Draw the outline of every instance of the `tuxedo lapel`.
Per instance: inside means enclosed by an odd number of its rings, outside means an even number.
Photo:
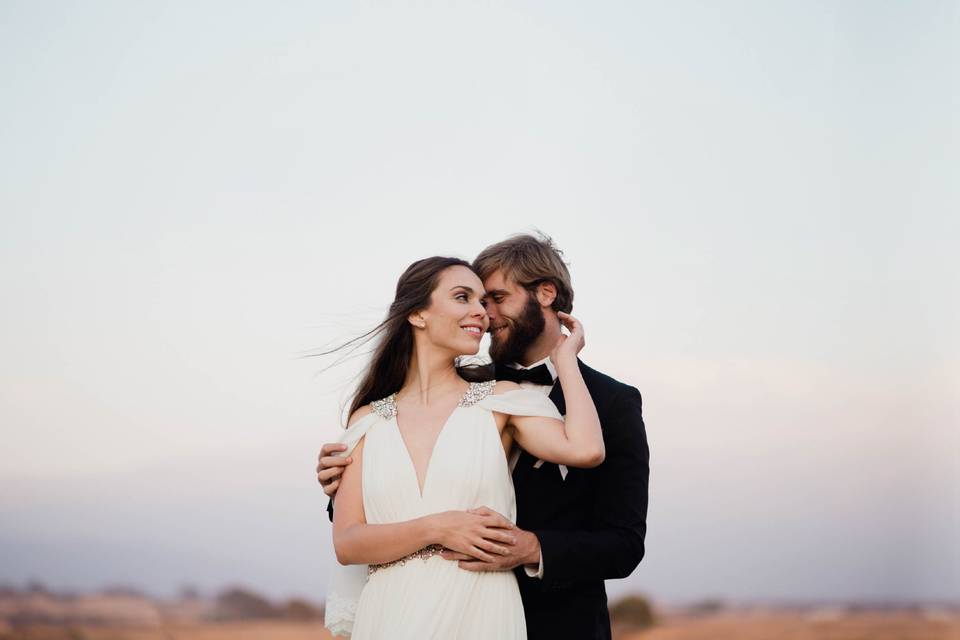
[[[526,469],[533,463],[529,461],[531,457],[525,451],[521,450],[516,463],[512,471],[512,478],[515,488],[521,485]]]
[[[515,487],[519,487],[523,482],[523,478],[535,469],[536,458],[525,451],[521,451],[519,458],[512,472],[512,477]],[[548,396],[556,407],[561,416],[565,416],[566,412],[565,398],[559,380],[557,380],[553,386]],[[582,371],[584,366],[578,357],[578,365]],[[503,370],[498,366],[497,371]]]
[[[566,414],[565,400],[559,379],[554,385],[548,397],[554,404],[558,410],[561,416]]]
[[[535,468],[536,458],[524,450],[521,450],[518,460],[512,472],[512,477],[515,488],[521,486],[525,477]],[[560,383],[557,381],[554,385],[548,397],[557,408],[562,417],[565,413],[565,401]]]
[[[549,395],[549,399],[553,402],[562,416],[566,416],[566,410],[565,399],[560,382],[557,379]],[[579,368],[582,374],[585,366],[583,362],[578,358],[577,360]]]

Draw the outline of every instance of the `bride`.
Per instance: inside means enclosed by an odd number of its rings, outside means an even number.
[[[351,405],[348,427],[340,437],[353,461],[344,471],[336,496],[332,536],[338,560],[354,577],[335,577],[327,601],[327,626],[334,632],[362,640],[387,638],[526,639],[525,621],[516,578],[512,572],[471,572],[439,555],[444,548],[484,560],[507,552],[517,508],[506,457],[515,444],[544,461],[579,467],[599,466],[605,455],[599,419],[576,362],[584,340],[581,324],[568,314],[558,314],[570,333],[559,341],[551,356],[566,398],[567,415],[564,421],[546,395],[485,376],[486,368],[456,367],[456,357],[476,354],[488,326],[482,282],[464,260],[434,257],[414,262],[399,279],[394,300],[385,321],[376,330],[382,336]]]

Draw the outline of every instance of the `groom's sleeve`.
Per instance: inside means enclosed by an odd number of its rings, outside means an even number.
[[[595,499],[592,518],[593,528],[581,530],[533,530],[540,540],[544,588],[561,587],[576,581],[615,579],[627,577],[638,565],[645,553],[646,518],[648,501],[649,451],[642,414],[642,399],[638,389],[628,387],[616,397],[604,427],[606,459],[596,470]]]

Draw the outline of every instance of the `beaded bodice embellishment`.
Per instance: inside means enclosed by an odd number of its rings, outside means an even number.
[[[469,407],[484,399],[493,391],[496,381],[491,380],[483,382],[471,382],[463,396],[458,403],[458,407]],[[385,419],[389,419],[396,416],[398,412],[395,393],[385,398],[371,402],[372,411]]]
[[[391,418],[397,415],[396,394],[391,394],[391,395],[380,400],[373,401],[371,404],[372,411],[385,419]]]
[[[425,561],[432,557],[440,554],[444,549],[443,545],[436,544],[432,544],[408,555],[404,557],[390,562],[379,564],[372,564],[368,566],[368,575],[371,575],[377,571],[397,565],[405,565],[407,561],[418,559]]]
[[[467,391],[457,406],[464,407],[468,407],[475,404],[489,395],[492,391],[496,383],[495,379],[483,382],[471,382]]]

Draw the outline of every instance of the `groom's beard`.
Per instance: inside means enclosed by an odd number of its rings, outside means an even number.
[[[503,365],[521,362],[524,354],[528,348],[540,335],[544,331],[545,321],[542,310],[535,296],[528,295],[528,299],[519,317],[514,318],[503,316],[501,326],[507,325],[507,337],[498,340],[495,335],[491,337],[491,342],[489,354],[493,362],[498,365]]]

